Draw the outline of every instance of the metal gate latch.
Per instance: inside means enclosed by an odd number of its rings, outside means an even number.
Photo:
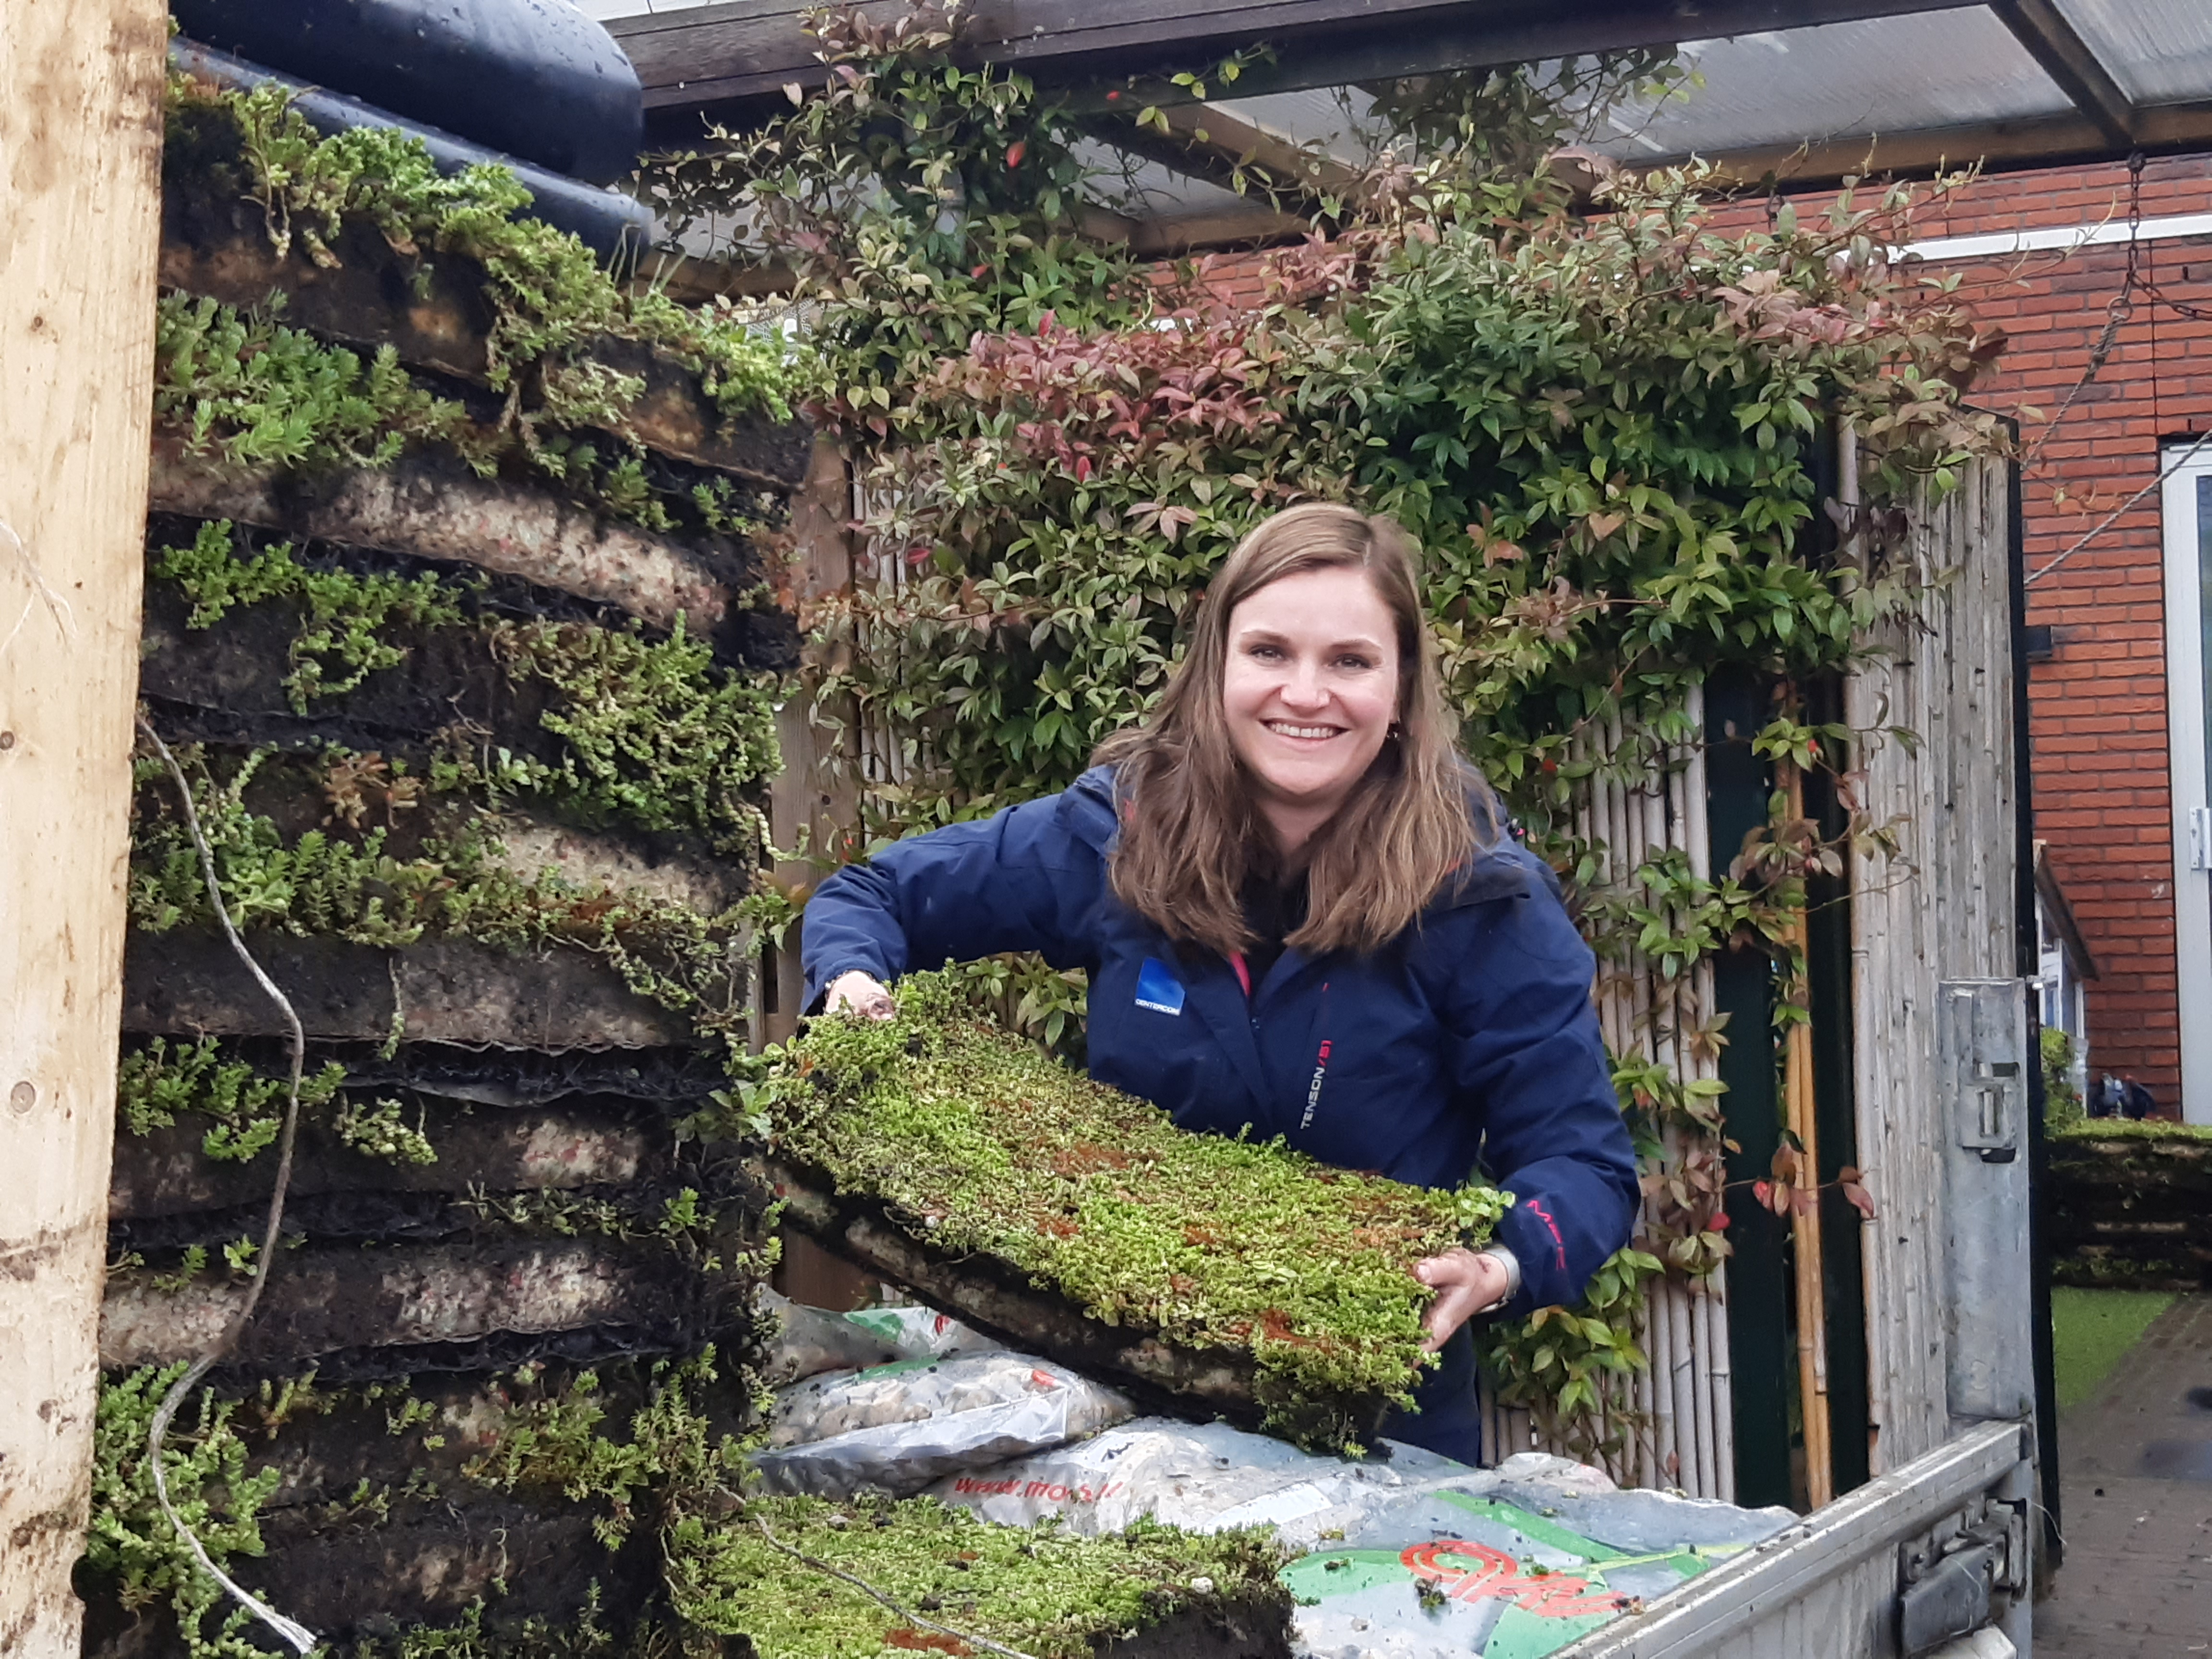
[[[1908,1546],[1900,1551],[1901,1574],[1907,1583],[1899,1601],[1899,1650],[1909,1659],[1990,1625],[2001,1610],[1999,1593],[2025,1594],[2031,1569],[2023,1506],[1991,1503],[1981,1520],[1917,1551]]]
[[[2027,1095],[2026,1008],[2021,981],[1946,981],[1940,988],[1939,1058],[1941,1074],[1951,1084],[1958,1144],[1988,1163],[2010,1163],[2019,1155],[2025,1125]]]

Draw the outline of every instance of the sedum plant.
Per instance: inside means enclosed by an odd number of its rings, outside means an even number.
[[[975,1012],[960,975],[912,974],[899,983],[896,1021],[819,1020],[773,1061],[768,1083],[750,1090],[751,1109],[765,1112],[775,1152],[877,1203],[940,1260],[993,1257],[1109,1325],[1146,1328],[1183,1349],[1225,1350],[1249,1359],[1268,1427],[1306,1444],[1350,1446],[1384,1401],[1407,1401],[1423,1361],[1421,1315],[1431,1294],[1409,1272],[1419,1259],[1487,1237],[1511,1196],[1484,1186],[1436,1192],[1329,1167],[1280,1146],[1187,1132],[1159,1109],[1085,1078]]]

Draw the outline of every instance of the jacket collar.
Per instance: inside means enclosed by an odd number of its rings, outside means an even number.
[[[1427,914],[1437,915],[1474,904],[1532,893],[1540,881],[1557,884],[1547,866],[1505,834],[1480,850],[1449,879],[1427,907]],[[1109,853],[1120,827],[1113,768],[1103,765],[1086,771],[1060,796],[1060,820],[1068,833],[1103,854]]]

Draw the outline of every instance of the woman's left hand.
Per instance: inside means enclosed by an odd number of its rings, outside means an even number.
[[[1413,1268],[1414,1276],[1437,1293],[1424,1316],[1425,1351],[1436,1352],[1469,1318],[1498,1304],[1510,1293],[1510,1283],[1506,1267],[1495,1257],[1462,1248],[1421,1261]]]

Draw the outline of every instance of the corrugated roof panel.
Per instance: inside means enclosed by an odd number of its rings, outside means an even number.
[[[1686,43],[1683,53],[1705,76],[1705,86],[1652,109],[1623,109],[1601,147],[1624,158],[1655,159],[1864,134],[1896,133],[2063,112],[2070,107],[2065,96],[2000,21],[1984,6]]]
[[[2212,98],[2212,6],[2204,0],[2056,0],[2059,9],[2133,101],[2147,104],[2187,101]]]

